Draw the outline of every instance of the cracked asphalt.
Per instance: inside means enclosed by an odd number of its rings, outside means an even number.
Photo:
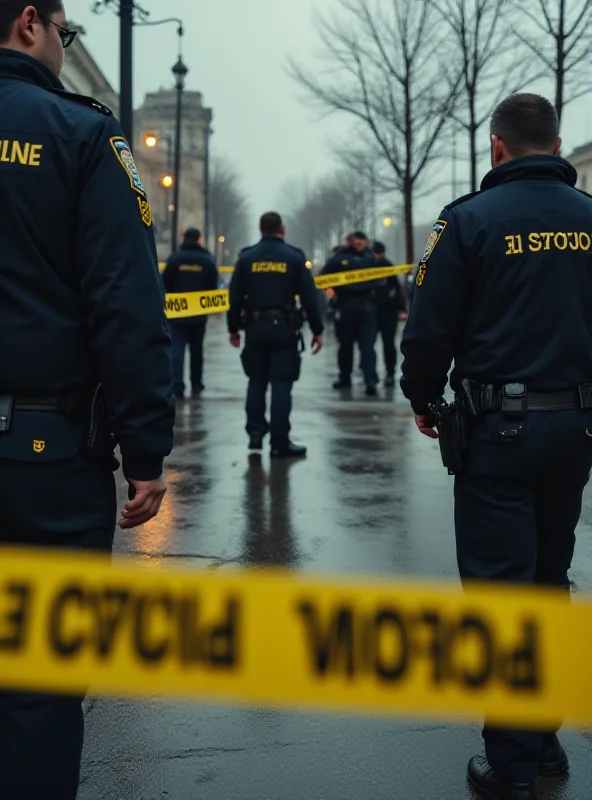
[[[205,393],[201,399],[187,402],[178,411],[175,449],[167,464],[169,491],[160,517],[136,532],[117,533],[116,551],[159,563],[180,563],[196,569],[235,569],[247,564],[277,565],[311,572],[446,577],[457,581],[453,536],[451,480],[442,469],[437,445],[415,432],[411,412],[399,390],[380,390],[378,398],[365,398],[361,378],[349,394],[338,395],[329,388],[336,371],[336,348],[330,332],[326,348],[317,358],[305,353],[302,376],[294,391],[293,438],[310,448],[306,461],[270,463],[269,455],[248,456],[243,411],[245,384],[236,352],[227,344],[223,318],[210,319],[206,344]],[[97,697],[91,693],[86,704],[86,738],[79,800],[391,800],[466,800],[473,797],[464,780],[467,758],[481,751],[480,725],[445,725],[419,719],[380,719],[210,705],[151,697],[138,701]],[[567,729],[562,736],[572,764],[569,778],[540,781],[540,800],[592,800],[592,734]],[[571,576],[579,590],[592,591],[592,497],[588,491],[578,532],[578,546]]]

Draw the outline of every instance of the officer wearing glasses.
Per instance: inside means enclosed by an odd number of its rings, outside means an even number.
[[[111,112],[96,101],[65,92],[59,78],[65,50],[77,36],[67,28],[62,0],[38,0],[33,6],[21,0],[0,0],[0,337],[4,343],[0,352],[0,545],[66,547],[110,553],[114,535],[116,509],[114,444],[118,442],[130,499],[122,511],[118,526],[130,530],[156,516],[164,495],[163,459],[171,451],[174,413],[170,339],[164,313],[164,296],[158,269],[150,206],[129,146]],[[75,800],[77,792],[83,736],[82,698],[0,691],[0,798]]]

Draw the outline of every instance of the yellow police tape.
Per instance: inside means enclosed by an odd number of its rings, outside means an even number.
[[[275,706],[348,710],[380,714],[412,713],[447,718],[474,718],[484,714],[493,722],[546,728],[562,720],[573,723],[592,723],[592,652],[587,644],[592,628],[592,597],[570,604],[568,596],[560,591],[475,586],[463,592],[455,585],[372,580],[338,580],[276,572],[245,571],[222,574],[150,568],[123,561],[111,566],[104,557],[3,549],[0,558],[0,686],[17,689],[83,692],[90,685],[95,691],[136,696],[152,692]]]
[[[228,289],[199,292],[166,294],[165,307],[166,314],[169,319],[177,319],[219,313],[228,311],[229,307]],[[325,289],[357,283],[382,279],[407,272],[412,269],[414,265],[400,265],[394,266],[316,276],[315,281],[318,289]]]

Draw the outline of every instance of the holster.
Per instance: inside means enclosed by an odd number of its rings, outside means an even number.
[[[433,416],[439,436],[439,443],[443,465],[448,471],[448,475],[457,475],[463,471],[468,442],[467,419],[468,415],[465,402],[458,398],[450,404],[442,400],[435,404],[430,405],[430,411]]]
[[[90,406],[88,424],[87,447],[93,452],[98,455],[112,455],[117,443],[114,434],[110,431],[102,387],[99,383],[96,388]]]

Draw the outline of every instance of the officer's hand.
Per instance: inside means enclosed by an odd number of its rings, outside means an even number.
[[[312,354],[315,355],[321,351],[323,347],[323,336],[321,335],[313,336],[311,345],[312,349]]]
[[[118,524],[121,529],[132,529],[147,522],[158,514],[163,498],[167,491],[166,485],[162,477],[152,481],[136,481],[132,479],[126,478],[129,485],[129,494],[130,500],[125,506],[122,512],[122,518]]]
[[[398,317],[399,321],[406,321],[408,317],[408,315],[406,311],[400,311]]]
[[[241,344],[241,338],[240,333],[232,333],[229,338],[230,340],[231,345],[236,348],[240,348]]]
[[[439,437],[437,430],[434,428],[432,419],[430,415],[415,415],[416,424],[420,432],[424,435],[430,438],[434,439],[438,439]]]

